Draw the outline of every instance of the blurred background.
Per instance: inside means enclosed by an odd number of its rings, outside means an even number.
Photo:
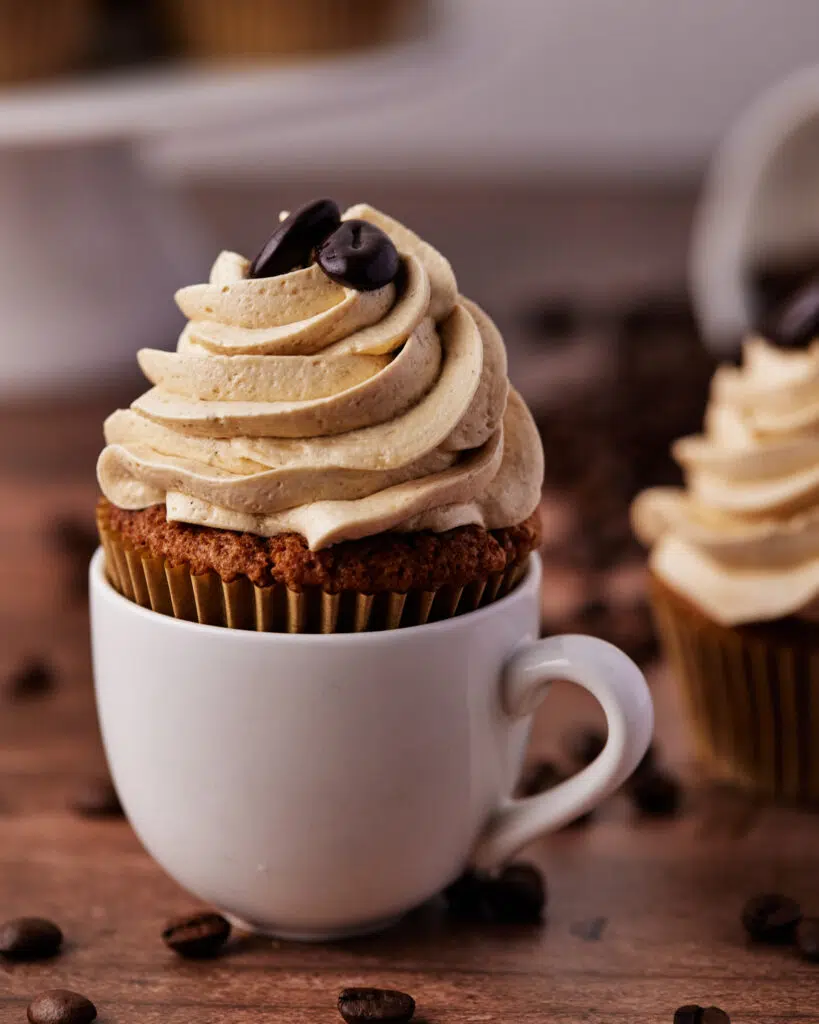
[[[93,535],[94,471],[104,415],[142,391],[134,357],[139,346],[173,347],[181,324],[171,298],[176,287],[204,279],[218,249],[254,254],[276,224],[278,211],[325,194],[345,205],[366,200],[410,225],[450,257],[463,291],[485,305],[506,335],[512,378],[535,412],[547,451],[544,628],[596,633],[626,648],[656,679],[661,677],[644,591],[643,556],[629,536],[627,503],[642,486],[675,480],[669,441],[698,427],[716,358],[735,358],[741,336],[819,264],[819,211],[809,191],[819,165],[819,80],[811,69],[819,36],[819,6],[811,0],[618,0],[33,0],[0,0],[0,550],[11,570],[6,575],[2,679],[88,677],[83,580]],[[87,723],[91,691],[85,685],[56,704],[66,766]],[[3,737],[12,747],[38,726],[34,709]],[[659,696],[662,715],[674,717],[673,696]],[[688,755],[670,739],[669,760]]]

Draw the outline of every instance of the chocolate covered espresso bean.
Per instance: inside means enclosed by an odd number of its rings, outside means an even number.
[[[279,225],[252,263],[249,274],[250,278],[263,278],[281,275],[310,263],[314,250],[339,226],[341,219],[339,207],[333,200],[321,199],[304,206],[290,214]]]
[[[381,229],[365,220],[347,220],[316,249],[316,261],[328,277],[340,284],[359,291],[372,291],[383,287],[395,280],[400,268],[400,258],[393,242]]]

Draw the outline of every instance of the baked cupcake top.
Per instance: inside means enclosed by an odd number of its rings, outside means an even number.
[[[472,523],[494,530],[523,522],[537,507],[544,471],[539,435],[522,399],[508,384],[504,343],[492,320],[476,305],[460,295],[449,261],[405,227],[371,207],[359,204],[339,218],[335,205],[324,200],[289,216],[253,264],[238,254],[223,252],[214,263],[209,282],[180,289],[175,299],[188,320],[174,353],[144,349],[137,358],[152,387],[126,410],[116,411],[105,423],[106,446],[98,461],[98,479],[105,497],[122,509],[140,509],[165,502],[168,519],[266,536],[292,532],[303,535],[312,549],[387,531],[445,530]]]
[[[754,337],[745,343],[742,366],[722,366],[714,375],[703,435],[681,439],[673,447],[673,455],[685,472],[685,489],[659,488],[643,492],[632,505],[632,522],[637,536],[652,549],[651,568],[666,583],[693,601],[712,619],[726,626],[777,619],[794,614],[814,616],[819,595],[819,339],[796,349]]]

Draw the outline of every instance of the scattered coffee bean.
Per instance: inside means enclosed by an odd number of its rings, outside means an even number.
[[[796,296],[786,307],[772,333],[772,340],[782,348],[801,349],[809,347],[811,343],[819,337],[819,283],[814,282],[801,291]]]
[[[521,317],[522,325],[526,331],[541,340],[545,341],[549,347],[555,348],[576,338],[582,319],[581,312],[569,297],[556,296],[539,302],[525,309]]]
[[[730,1024],[730,1018],[726,1012],[714,1006],[706,1008],[693,1004],[680,1007],[674,1014],[674,1024]]]
[[[89,559],[99,545],[99,537],[93,522],[88,522],[75,516],[60,516],[51,523],[50,532],[54,543],[60,550],[69,555],[74,555]]]
[[[634,803],[641,814],[652,817],[671,817],[677,813],[681,805],[682,793],[679,782],[672,776],[661,769],[645,769],[636,773],[628,783],[629,792]]]
[[[521,863],[513,863],[504,868],[499,876],[490,881],[489,898],[494,920],[503,923],[513,923],[528,924],[542,921],[546,900],[546,889],[542,874],[532,865]]]
[[[59,927],[49,920],[33,917],[11,919],[0,926],[0,955],[10,959],[21,961],[33,961],[48,958],[57,954],[62,944],[63,936]]]
[[[316,248],[340,225],[341,217],[338,205],[330,199],[321,199],[302,206],[282,221],[252,263],[249,274],[250,278],[267,278],[287,273],[297,268],[308,265]]]
[[[811,917],[802,919],[797,927],[796,934],[796,943],[798,952],[803,959],[812,962],[819,962],[819,918]]]
[[[758,895],[748,900],[742,912],[741,918],[744,929],[753,941],[770,944],[786,944],[794,940],[797,927],[802,918],[801,909],[795,901],[781,894],[770,893]]]
[[[374,988],[345,988],[340,994],[338,1000],[339,1013],[348,1024],[380,1024],[380,1022],[394,1022],[394,1024],[405,1024],[411,1020],[415,1011],[415,1002],[412,997],[399,991]]]
[[[30,1024],[89,1024],[96,1019],[97,1011],[93,1003],[84,996],[69,990],[58,989],[45,992],[37,996],[28,1006],[27,1014]]]
[[[725,1011],[717,1007],[712,1006],[704,1009],[701,1019],[701,1024],[730,1024],[730,1017]]]
[[[704,1010],[701,1006],[694,1004],[690,1004],[679,1007],[674,1014],[674,1024],[702,1024],[702,1019]]]
[[[124,812],[114,785],[108,777],[101,776],[83,780],[74,794],[70,803],[71,809],[80,816],[91,818],[106,818],[121,817]]]
[[[448,906],[449,911],[456,919],[478,923],[490,923],[492,919],[492,909],[488,896],[490,878],[468,870],[446,889],[443,894]]]
[[[26,661],[13,672],[8,681],[6,691],[10,699],[15,701],[33,699],[46,695],[53,690],[55,683],[55,674],[52,666],[38,656]]]
[[[67,594],[71,598],[86,598],[88,590],[88,567],[92,556],[100,543],[95,525],[77,517],[65,516],[57,519],[49,526],[52,542],[66,559],[69,571],[66,583]]]
[[[552,788],[565,780],[566,776],[553,762],[546,761],[532,762],[525,768],[517,787],[516,792],[521,799],[540,794]]]
[[[645,294],[634,300],[627,306],[616,312],[619,322],[619,330],[632,337],[662,337],[673,331],[677,332],[690,333],[696,338],[697,329],[690,301],[684,294]]]
[[[50,532],[52,543],[67,560],[69,571],[67,582],[68,596],[73,599],[88,598],[88,564],[99,545],[99,536],[93,523],[71,515],[58,517],[50,524]]]
[[[540,872],[532,865],[516,863],[507,866],[496,877],[468,871],[445,891],[444,895],[453,916],[459,919],[475,922],[513,924],[534,924],[542,921],[547,897],[545,882]]]
[[[172,920],[166,926],[162,933],[163,940],[169,948],[181,956],[189,958],[201,959],[215,956],[226,943],[230,935],[231,927],[228,921],[218,913],[205,911],[200,913]]]
[[[592,763],[604,749],[606,742],[606,735],[599,730],[592,728],[584,728],[571,735],[567,744],[568,752],[573,762],[579,765],[586,766]]]
[[[371,291],[384,287],[397,277],[401,265],[400,258],[393,242],[381,229],[364,220],[350,220],[342,223],[316,250],[316,261],[329,278],[347,287],[362,291]]]

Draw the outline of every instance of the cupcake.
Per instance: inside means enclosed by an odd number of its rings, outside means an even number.
[[[653,602],[658,628],[684,694],[702,759],[719,774],[770,797],[807,804],[819,804],[819,292],[801,296],[784,317],[773,341],[755,337],[745,342],[741,367],[722,366],[713,379],[703,435],[678,440],[672,452],[685,474],[685,489],[659,488],[642,493],[631,508],[636,535],[649,547]]]
[[[449,261],[410,230],[366,204],[342,214],[331,200],[319,200],[285,217],[253,263],[235,252],[218,255],[208,282],[180,289],[175,299],[188,320],[174,353],[142,349],[138,362],[153,387],[131,405],[109,416],[97,472],[102,494],[97,518],[111,582],[124,596],[159,613],[208,624],[267,631],[345,632],[410,626],[459,614],[499,599],[519,582],[539,541],[538,509],[544,461],[538,432],[521,397],[508,385],[504,341],[485,311],[460,295]]]
[[[169,36],[189,55],[200,58],[277,58],[353,50],[390,41],[422,14],[427,0],[264,0],[171,0],[161,0]]]
[[[55,75],[77,68],[88,55],[95,28],[95,0],[0,0],[0,82],[15,82]]]

